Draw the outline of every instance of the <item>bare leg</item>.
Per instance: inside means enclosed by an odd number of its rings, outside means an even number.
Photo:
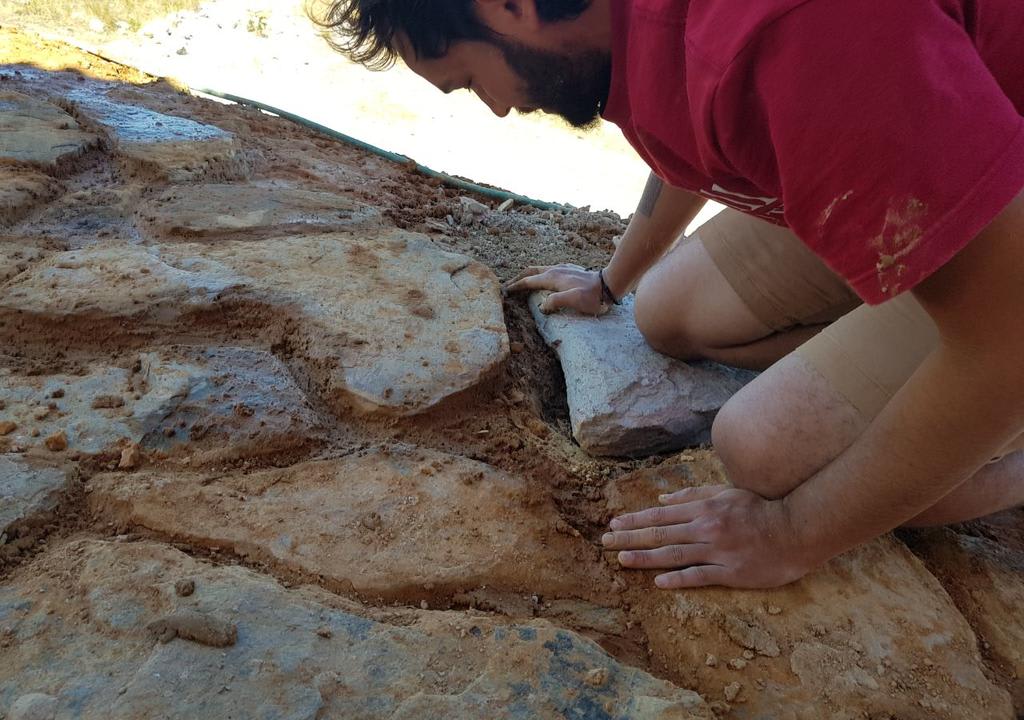
[[[868,421],[809,363],[797,353],[786,357],[738,393],[720,412],[713,428],[713,442],[724,463],[733,484],[770,498],[783,497],[839,456],[866,428]],[[1018,452],[988,466],[907,525],[917,527],[960,522],[1024,504],[1024,453]]]
[[[803,326],[778,334],[755,316],[731,287],[701,243],[692,239],[678,246],[662,259],[642,280],[637,290],[636,305],[637,324],[649,344],[661,353],[684,360],[709,359],[746,369],[763,370],[791,352],[819,332],[824,326]]]

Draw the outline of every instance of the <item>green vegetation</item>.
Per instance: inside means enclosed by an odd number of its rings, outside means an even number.
[[[136,31],[150,20],[185,10],[195,10],[202,4],[202,0],[65,0],[57,3],[53,0],[21,0],[21,2],[0,1],[0,8],[5,10],[14,9],[19,20],[28,23],[44,24],[49,26],[74,28],[93,19],[101,20],[108,32],[116,29],[119,22],[126,23],[130,30]]]

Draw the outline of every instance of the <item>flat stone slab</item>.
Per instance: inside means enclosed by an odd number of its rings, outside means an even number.
[[[150,172],[172,182],[187,182],[210,177],[221,179],[240,179],[248,176],[249,165],[233,135],[223,129],[183,117],[164,114],[136,104],[112,99],[104,88],[84,86],[69,93],[68,98],[85,116],[104,127],[129,170]]]
[[[63,161],[76,157],[99,141],[96,136],[83,130],[67,112],[48,102],[15,92],[0,92],[0,159],[35,165],[52,171]]]
[[[382,225],[380,211],[343,196],[321,191],[312,191],[277,182],[245,185],[211,184],[178,186],[140,205],[137,213],[143,236],[152,241],[180,238],[223,237],[243,233],[250,240],[257,236],[278,235],[294,232],[308,232],[315,228],[351,230],[363,228],[376,228]]]
[[[531,495],[524,481],[482,463],[409,446],[239,476],[202,475],[163,471],[99,476],[90,481],[91,508],[124,526],[140,526],[206,547],[227,547],[237,554],[323,578],[331,586],[375,599],[432,602],[483,587],[499,592],[548,597],[599,598],[612,585],[597,551],[589,543],[558,531],[559,515],[548,497]]]
[[[176,267],[165,262],[157,248],[128,244],[111,244],[84,248],[55,254],[5,287],[0,302],[0,308],[56,319],[88,318],[147,319],[150,323],[164,327],[175,319],[196,309],[210,307],[218,293],[243,284],[243,279],[225,267],[205,266],[201,272],[184,267]],[[62,292],[53,292],[59,286]]]
[[[893,717],[902,719],[1009,720],[1015,717],[1008,694],[988,680],[973,631],[936,579],[903,544],[887,536],[844,555],[796,583],[774,591],[742,591],[719,589],[670,593],[655,591],[652,572],[634,575],[633,611],[646,630],[656,667],[686,686],[700,688],[709,702],[728,700],[727,690],[734,682],[731,718],[789,720],[826,717],[850,720],[867,717]],[[665,475],[675,490],[688,471],[674,472],[671,466],[644,471],[617,481],[610,512],[616,514],[658,505],[657,494],[666,491]]]
[[[912,547],[924,560],[928,567],[940,580],[983,643],[990,665],[1011,690],[1018,716],[1024,715],[1024,614],[1024,562],[1019,554],[987,538],[970,536],[944,529],[926,532],[914,538]]]
[[[0,283],[4,283],[29,269],[34,264],[40,261],[48,254],[46,244],[41,242],[36,238],[0,237]],[[0,190],[1,196],[4,190]]]
[[[293,353],[320,385],[325,399],[346,409],[397,415],[420,413],[496,374],[509,353],[498,281],[488,268],[466,257],[440,250],[424,236],[392,229],[363,234],[337,232],[282,237],[251,242],[227,240],[213,244],[175,243],[149,247],[130,245],[91,247],[55,255],[12,281],[0,298],[0,318],[11,317],[11,327],[33,327],[39,320],[80,326],[83,319],[98,325],[96,332],[119,334],[150,334],[183,328],[193,333],[197,314],[221,308],[243,306],[235,320],[251,327],[254,305],[271,310],[281,333],[288,333]],[[256,332],[271,324],[260,319]]]
[[[314,589],[286,590],[272,580],[238,567],[216,567],[195,562],[180,552],[161,545],[78,542],[51,550],[0,587],[0,639],[4,644],[4,662],[0,664],[0,712],[9,715],[16,704],[44,704],[56,710],[56,716],[95,720],[114,718],[268,718],[306,720],[313,717],[418,720],[428,718],[566,720],[711,720],[714,716],[698,695],[615,661],[590,640],[540,621],[510,625],[480,614],[392,609],[376,611]],[[180,598],[174,584],[187,578],[195,585],[193,594]],[[220,629],[234,632],[233,644],[216,648]]]
[[[544,314],[539,310],[545,295],[535,292],[528,300],[542,338],[557,352],[564,373],[573,435],[585,451],[594,456],[636,457],[666,452],[709,442],[711,424],[722,405],[755,375],[749,372],[707,362],[688,364],[660,354],[647,345],[635,323],[632,296],[600,318],[567,313]]]
[[[174,347],[138,355],[134,363],[126,360],[125,367],[97,364],[81,375],[26,376],[0,369],[0,421],[12,422],[18,427],[0,440],[24,449],[43,444],[45,438],[64,432],[69,450],[94,455],[132,442],[147,450],[188,454],[197,462],[249,457],[295,449],[307,444],[318,422],[305,397],[281,363],[269,353],[241,348],[214,348]]]
[[[66,473],[58,468],[43,466],[18,456],[0,455],[0,535],[7,533],[15,526],[53,511],[66,490],[67,480]]]
[[[61,188],[60,183],[48,175],[34,168],[0,165],[0,226],[11,226],[23,219],[34,209],[58,196]]]

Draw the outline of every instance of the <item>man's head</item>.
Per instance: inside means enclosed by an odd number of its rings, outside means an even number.
[[[401,57],[411,69],[445,92],[471,88],[498,116],[506,116],[512,108],[525,112],[540,110],[560,116],[578,128],[594,124],[607,98],[611,75],[608,0],[335,0],[316,21],[333,31],[332,44],[346,56],[373,69],[384,69]]]

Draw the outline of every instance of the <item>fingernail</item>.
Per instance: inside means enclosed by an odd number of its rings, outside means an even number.
[[[672,496],[669,494],[662,494],[660,495],[659,496],[659,500],[663,501],[668,499]]]
[[[618,561],[622,564],[626,564],[632,561],[633,557],[632,553],[628,552],[620,552],[618,555]]]
[[[612,529],[614,530],[619,529],[621,525],[621,521],[617,518],[611,520],[609,524]]]
[[[655,580],[656,587],[663,588],[667,587],[668,583],[668,579],[664,576],[656,576]]]
[[[611,533],[607,533],[603,535],[601,540],[603,545],[610,545],[613,540],[615,536]]]

